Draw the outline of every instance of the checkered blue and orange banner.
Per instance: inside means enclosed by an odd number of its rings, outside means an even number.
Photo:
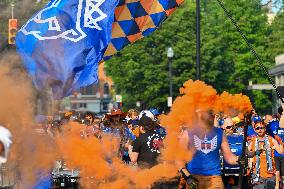
[[[104,55],[104,59],[108,59],[117,52],[119,51],[129,44],[133,43],[138,40],[153,33],[165,19],[173,13],[179,5],[181,5],[185,0],[120,0],[120,1],[115,10],[115,16],[114,21],[112,25],[112,37],[111,42],[108,46],[106,51]]]

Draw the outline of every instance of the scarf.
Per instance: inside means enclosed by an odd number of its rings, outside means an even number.
[[[267,170],[268,172],[272,172],[273,171],[272,154],[272,149],[271,149],[268,135],[266,135],[264,141],[263,140],[264,144],[263,149],[264,149],[266,154]],[[256,158],[256,170],[255,177],[254,181],[258,182],[260,177],[260,155],[257,155]],[[255,145],[255,150],[260,150],[259,146],[259,142],[260,142],[258,138],[256,138]]]

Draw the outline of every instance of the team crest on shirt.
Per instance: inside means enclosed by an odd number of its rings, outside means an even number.
[[[279,129],[276,134],[280,135],[284,135],[284,130],[283,129]]]
[[[163,145],[163,138],[158,135],[160,134],[154,134],[148,137],[148,139],[147,144],[151,152],[153,152],[160,153],[160,149]]]
[[[197,150],[203,152],[203,153],[208,154],[210,152],[214,151],[217,147],[217,134],[213,139],[209,140],[207,139],[206,134],[203,140],[196,136],[197,135],[192,136],[194,137],[194,145]]]

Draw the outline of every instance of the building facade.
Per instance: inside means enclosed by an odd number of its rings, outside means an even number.
[[[284,54],[282,54],[275,57],[275,60],[276,66],[269,70],[269,73],[270,75],[275,77],[275,85],[277,86],[278,90],[283,98],[284,96]],[[281,102],[277,96],[275,96],[275,100],[274,111],[275,113],[278,106],[279,107]]]
[[[113,107],[113,83],[111,79],[105,75],[104,68],[105,63],[101,63],[99,66],[98,71],[98,82],[89,86],[81,88],[80,90],[76,92],[72,95],[60,101],[60,111],[72,110],[81,111],[91,111],[97,113],[103,113],[110,112],[110,111]]]
[[[276,56],[275,60],[276,64],[276,66],[269,70],[269,74],[275,77],[275,82],[276,86],[284,86],[284,54],[283,54]]]
[[[71,95],[60,100],[54,100],[52,97],[52,93],[51,89],[46,89],[42,91],[38,91],[36,95],[36,114],[49,115],[54,115],[59,112],[63,112],[71,110],[80,111],[84,112],[87,111],[91,111],[97,113],[101,113],[103,114],[109,112],[113,107],[113,98],[114,94],[113,85],[111,78],[107,77],[104,72],[104,63],[99,64],[98,82],[86,87],[84,87],[79,90],[75,92]]]

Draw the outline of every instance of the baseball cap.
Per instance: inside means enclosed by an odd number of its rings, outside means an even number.
[[[262,122],[262,121],[261,117],[257,115],[258,116],[253,116],[252,121],[252,122],[257,123],[258,122]]]
[[[156,122],[152,121],[152,119],[145,115],[143,115],[140,119],[139,118],[138,125],[143,127],[146,131],[153,130],[154,128],[155,123]]]

